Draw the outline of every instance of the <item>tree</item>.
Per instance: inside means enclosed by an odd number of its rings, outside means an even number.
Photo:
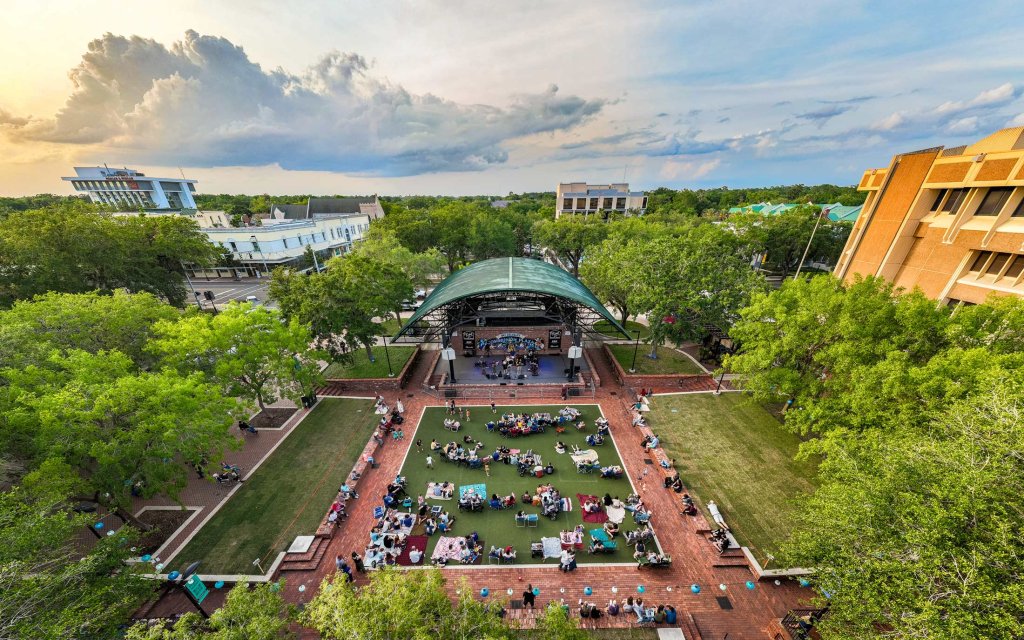
[[[634,273],[639,286],[634,295],[636,310],[647,314],[651,328],[652,357],[656,357],[656,347],[666,338],[682,341],[703,338],[707,325],[728,328],[739,316],[739,311],[746,305],[752,294],[764,288],[763,280],[749,268],[748,260],[741,250],[742,246],[735,236],[710,224],[701,224],[684,230],[678,235],[657,237],[642,246]]]
[[[580,271],[583,282],[602,300],[611,304],[619,313],[621,322],[625,325],[631,315],[636,303],[636,297],[641,285],[637,276],[637,268],[641,261],[645,246],[638,242],[621,242],[617,239],[610,238],[591,250]]]
[[[743,376],[742,385],[760,401],[773,402],[792,400],[793,410],[786,413],[786,425],[799,433],[823,432],[841,425],[849,428],[874,411],[850,413],[851,403],[861,400],[860,391],[876,400],[862,399],[893,412],[893,405],[878,405],[877,398],[882,393],[892,402],[914,402],[915,393],[906,388],[912,368],[926,365],[930,359],[948,346],[949,312],[917,292],[902,293],[884,279],[869,277],[846,284],[831,276],[821,275],[806,281],[787,281],[776,291],[755,295],[729,333],[740,345],[739,353],[726,357],[725,368]],[[876,385],[870,389],[859,384],[864,379],[874,379]]]
[[[95,517],[75,513],[68,508],[66,499],[71,488],[66,477],[52,476],[41,482],[30,480],[25,486],[0,493],[0,638],[84,638],[115,637],[118,628],[152,591],[153,583],[142,578],[139,571],[125,562],[131,555],[132,531],[124,528],[112,536],[105,536],[83,553],[79,535],[95,521]]]
[[[192,612],[186,614],[172,624],[149,625],[145,623],[139,623],[130,628],[126,636],[127,640],[273,640],[293,638],[297,635],[288,628],[296,614],[295,608],[284,601],[280,592],[283,583],[264,583],[251,588],[241,583],[230,590],[224,605],[211,614],[209,620],[205,620],[196,613]]]
[[[578,622],[571,616],[566,607],[551,601],[537,620],[537,626],[532,635],[539,639],[572,640],[587,640],[591,637],[589,633],[579,628]]]
[[[475,212],[475,207],[463,202],[453,201],[430,210],[429,217],[429,223],[436,238],[436,247],[445,257],[449,272],[453,272],[458,264],[466,260],[470,250],[470,235],[472,222]]]
[[[129,294],[116,290],[112,295],[103,295],[95,292],[79,294],[46,293],[29,300],[16,302],[10,310],[0,311],[0,362],[23,368],[32,365],[43,366],[53,350],[79,349],[93,353],[108,350],[116,350],[130,357],[137,366],[146,367],[153,364],[153,358],[144,348],[152,333],[152,326],[159,321],[176,319],[180,312],[147,293]]]
[[[1020,460],[1020,445],[1024,438],[1020,371],[990,381],[994,389],[945,408],[929,423],[891,432],[873,431],[845,437],[820,466],[820,488],[802,502],[796,533],[786,548],[785,560],[795,566],[814,566],[816,589],[828,595],[829,614],[819,625],[824,639],[911,638],[971,639],[976,638],[1019,638],[1024,632],[1024,592],[1021,587],[1024,564],[1018,543],[1024,533],[1024,473]]]
[[[729,218],[736,228],[756,234],[758,242],[767,255],[767,263],[775,267],[784,278],[796,269],[806,250],[807,254],[805,263],[814,262],[833,263],[844,245],[851,228],[848,223],[834,222],[821,215],[821,208],[805,204],[774,215],[762,215],[757,213],[736,215]],[[815,232],[815,223],[819,226]]]
[[[98,502],[141,529],[147,528],[130,515],[131,496],[150,497],[161,493],[174,497],[185,487],[189,471],[184,466],[200,464],[239,442],[228,433],[236,403],[198,373],[180,375],[171,369],[137,373],[128,357],[112,350],[92,354],[75,349],[64,353],[54,352],[48,367],[29,367],[24,370],[2,369],[0,375],[8,381],[6,403],[14,417],[8,424],[30,439],[28,462],[33,469],[49,469],[51,474],[65,474],[76,479],[75,489],[89,499]],[[1,438],[6,449],[14,438]]]
[[[574,276],[579,276],[579,268],[585,251],[601,242],[608,236],[608,226],[597,218],[588,220],[580,216],[565,216],[558,220],[546,220],[538,222],[534,225],[533,237],[536,244],[550,250],[567,265]]]
[[[279,270],[274,273],[270,288],[270,295],[278,301],[283,315],[288,319],[297,321],[310,330],[317,342],[318,348],[328,351],[334,358],[345,358],[354,348],[364,347],[372,360],[372,347],[381,328],[373,319],[386,317],[400,307],[401,302],[412,297],[412,284],[398,267],[360,253],[355,252],[328,261],[325,272],[304,276]]]
[[[445,580],[440,570],[433,568],[421,571],[401,572],[389,567],[373,573],[368,585],[357,590],[342,576],[335,575],[325,580],[316,596],[305,608],[301,621],[329,639],[395,640],[409,638],[434,638],[438,640],[511,639],[513,635],[491,608],[475,600],[464,581],[459,599],[453,603],[445,589]]]
[[[368,257],[379,262],[390,264],[401,270],[414,286],[426,286],[434,275],[441,273],[446,263],[444,256],[434,247],[416,254],[403,245],[394,232],[379,226],[372,225],[362,241],[353,248],[352,253]]]
[[[184,216],[112,216],[82,202],[70,202],[46,209],[15,212],[0,220],[0,305],[8,306],[17,300],[48,292],[82,293],[98,289],[103,293],[123,288],[133,292],[150,292],[176,306],[183,306],[186,296],[182,264],[211,265],[219,253],[200,231],[194,220]]]
[[[165,321],[155,324],[156,338],[151,342],[150,349],[162,356],[164,363],[183,371],[199,370],[207,373],[210,379],[221,385],[228,396],[252,399],[262,411],[267,405],[285,396],[298,404],[301,396],[308,395],[317,381],[316,353],[308,353],[312,338],[308,329],[295,319],[285,322],[278,311],[257,305],[232,303],[215,316],[201,313],[193,313],[174,322]]]

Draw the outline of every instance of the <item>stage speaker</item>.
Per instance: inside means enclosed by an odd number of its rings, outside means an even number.
[[[517,386],[523,386],[524,384],[523,382],[519,382],[515,384],[517,384]]]
[[[457,397],[457,390],[453,389],[446,389],[444,392],[444,396],[447,398],[453,398]]]

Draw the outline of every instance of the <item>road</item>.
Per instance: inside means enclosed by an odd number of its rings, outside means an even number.
[[[212,291],[215,297],[214,302],[218,307],[223,304],[227,304],[233,300],[244,301],[247,296],[255,296],[260,302],[272,306],[276,306],[268,303],[267,289],[270,279],[262,279],[248,278],[237,281],[225,279],[207,281],[200,278],[192,280],[192,285],[197,293],[202,297],[204,291]],[[210,303],[203,298],[202,302],[204,308],[209,308]]]

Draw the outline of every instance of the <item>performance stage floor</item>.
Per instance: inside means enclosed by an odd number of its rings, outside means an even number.
[[[475,365],[481,358],[458,357],[454,360],[456,383],[461,384],[492,384],[496,386],[504,385],[508,386],[520,384],[549,384],[566,382],[567,370],[569,366],[569,359],[563,355],[541,355],[539,359],[539,371],[537,376],[530,375],[527,366],[523,366],[524,377],[517,379],[489,379],[483,374],[482,368]],[[439,359],[435,373],[440,374],[448,371],[448,362]],[[585,358],[578,358],[575,363],[579,371],[587,371],[588,367]],[[492,362],[500,360],[497,354],[483,360]]]

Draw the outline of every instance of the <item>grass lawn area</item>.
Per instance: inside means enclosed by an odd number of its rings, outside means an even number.
[[[379,322],[381,335],[390,337],[397,333],[401,326],[394,318],[390,318],[383,322]]]
[[[417,347],[401,346],[387,346],[387,355],[383,345],[371,347],[374,354],[374,362],[369,362],[365,349],[361,348],[355,351],[351,362],[347,363],[339,362],[333,362],[324,370],[323,374],[326,379],[341,379],[382,378],[387,377],[389,369],[386,355],[390,356],[391,368],[395,375],[399,374],[415,351]]]
[[[603,496],[606,492],[623,500],[633,491],[628,479],[603,479],[597,474],[578,474],[567,452],[559,456],[553,447],[559,439],[570,448],[574,443],[586,450],[585,436],[597,432],[593,422],[600,414],[597,405],[576,405],[587,424],[587,431],[579,432],[573,426],[560,435],[550,427],[544,433],[509,439],[486,431],[486,422],[505,413],[548,412],[556,416],[561,406],[497,406],[498,416],[492,416],[489,407],[473,407],[471,411],[472,422],[464,422],[458,434],[445,430],[442,424],[447,412],[441,407],[427,408],[415,436],[405,435],[423,441],[424,453],[419,453],[412,446],[401,473],[407,477],[409,494],[414,498],[426,492],[427,483],[449,481],[456,485],[456,496],[450,500],[430,500],[430,504],[442,506],[457,518],[452,535],[466,535],[477,530],[486,550],[492,546],[514,546],[518,553],[517,563],[541,563],[540,559],[530,559],[530,542],[546,537],[557,537],[560,531],[573,528],[583,520],[576,493]],[[526,450],[531,449],[540,454],[544,463],[552,462],[556,473],[541,479],[534,477],[520,477],[516,467],[498,462],[490,464],[490,477],[486,477],[483,469],[472,469],[442,460],[439,453],[433,453],[434,469],[427,469],[425,460],[432,438],[442,445],[453,440],[460,442],[466,434],[486,444],[481,453],[491,453],[500,445]],[[496,493],[501,496],[513,493],[520,498],[525,490],[533,494],[539,484],[551,482],[562,495],[573,499],[573,511],[561,514],[555,521],[542,516],[537,527],[515,527],[514,516],[521,509],[528,513],[540,513],[541,508],[518,503],[514,509],[494,510],[485,505],[483,512],[458,512],[458,486],[481,483],[486,484],[487,498]],[[621,534],[636,527],[628,513],[618,536],[619,550],[612,554],[591,556],[584,550],[577,554],[577,562],[630,562],[633,556]],[[606,437],[605,444],[595,448],[603,466],[622,464],[611,439]],[[439,535],[435,534],[430,540],[426,554],[429,559]],[[582,523],[589,529],[600,528],[602,524]],[[557,564],[557,560],[549,559],[548,564]]]
[[[814,490],[817,461],[793,461],[800,442],[796,436],[785,431],[769,412],[741,393],[724,393],[718,397],[710,393],[672,396],[654,396],[648,420],[669,455],[674,457],[683,480],[701,506],[714,499],[739,542],[751,548],[760,562],[765,562],[765,553],[775,553],[792,528],[790,516],[793,511],[792,499]]]
[[[650,352],[650,345],[640,344],[636,356],[636,374],[695,374],[703,372],[690,357],[672,348],[661,346],[657,348],[658,359],[653,359],[646,357]],[[608,347],[623,369],[628,371],[632,362],[636,344],[609,344]]]
[[[611,323],[605,320],[601,320],[594,324],[594,330],[602,334],[618,339],[625,339],[619,332],[612,327]],[[651,333],[647,326],[635,321],[627,321],[625,326],[631,337],[635,338],[637,329],[641,332],[640,337],[641,340],[647,339]]]
[[[202,560],[201,571],[205,574],[243,574],[256,573],[251,561],[260,556],[266,569],[276,554],[287,548],[297,535],[308,535],[314,533],[327,509],[369,438],[377,422],[371,400],[324,398],[217,513],[174,558],[173,565],[177,569]]]

